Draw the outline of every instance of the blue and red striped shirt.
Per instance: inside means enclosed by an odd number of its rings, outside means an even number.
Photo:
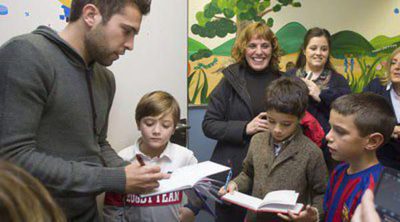
[[[378,180],[380,174],[383,168],[382,164],[377,164],[357,173],[349,175],[347,172],[349,164],[345,163],[337,166],[331,175],[325,195],[324,200],[325,222],[346,222],[351,220],[356,208],[360,202],[362,196],[367,189],[373,189]]]

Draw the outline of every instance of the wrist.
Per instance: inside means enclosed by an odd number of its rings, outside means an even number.
[[[188,203],[184,205],[184,207],[189,209],[195,216],[197,216],[201,209],[202,208],[192,205],[189,201]]]
[[[316,207],[312,207],[312,209],[315,213],[315,218],[312,218],[312,221],[317,222],[319,222],[320,221],[319,216],[319,212],[317,208]]]

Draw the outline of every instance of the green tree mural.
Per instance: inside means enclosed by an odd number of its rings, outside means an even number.
[[[204,38],[212,38],[216,37],[223,38],[228,34],[232,34],[240,30],[243,24],[253,21],[264,21],[271,27],[273,26],[274,20],[269,14],[279,12],[284,7],[290,6],[295,7],[301,7],[301,3],[293,0],[278,0],[273,5],[271,0],[212,0],[204,6],[204,10],[196,13],[197,24],[192,24],[191,29],[192,33]],[[265,15],[268,18],[265,20]]]

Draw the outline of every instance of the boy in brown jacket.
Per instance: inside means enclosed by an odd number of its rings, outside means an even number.
[[[321,150],[310,140],[303,134],[300,128],[299,123],[305,112],[308,102],[308,88],[302,81],[296,78],[282,78],[273,81],[267,89],[265,101],[269,131],[256,134],[252,138],[247,155],[243,163],[243,169],[241,173],[228,184],[227,190],[222,187],[219,194],[236,191],[245,192],[252,190],[252,196],[263,199],[266,194],[272,191],[281,190],[294,190],[299,193],[298,202],[308,204],[305,211],[310,211],[311,213],[297,215],[296,221],[313,221],[317,220],[318,216],[316,212],[322,213],[322,206],[324,193],[326,189],[328,174]],[[256,213],[248,211],[246,217],[246,222],[261,221],[270,221],[283,220],[284,216],[270,213]]]

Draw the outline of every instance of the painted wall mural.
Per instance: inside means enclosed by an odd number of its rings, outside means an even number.
[[[71,2],[73,0],[57,0],[62,4],[61,7],[63,10],[64,14],[62,14],[59,16],[60,20],[67,20],[67,19],[69,16],[70,12]]]
[[[73,0],[55,0],[57,1],[62,4],[61,5],[60,7],[62,8],[63,14],[60,14],[59,17],[60,20],[66,20],[69,15],[70,11],[71,1]],[[9,14],[9,9],[7,5],[1,4],[0,5],[0,16],[4,16]],[[25,10],[24,15],[26,17],[30,16],[30,12]]]
[[[264,21],[270,26],[277,36],[282,52],[280,67],[282,71],[286,71],[286,67],[294,64],[307,29],[317,26],[328,29],[332,36],[332,61],[336,69],[347,78],[351,87],[354,92],[360,92],[365,85],[375,77],[383,74],[387,56],[396,48],[400,46],[400,17],[399,13],[400,1],[369,1],[345,0],[330,1],[310,0],[305,1],[301,0],[189,0],[189,8],[188,67],[188,103],[194,105],[208,104],[208,96],[222,77],[221,71],[230,64],[234,62],[230,55],[231,49],[235,40],[236,33],[249,21]],[[358,12],[361,6],[363,11]],[[329,6],[330,10],[326,10]]]
[[[5,5],[0,4],[0,16],[5,15],[9,14],[8,13],[8,7]]]

